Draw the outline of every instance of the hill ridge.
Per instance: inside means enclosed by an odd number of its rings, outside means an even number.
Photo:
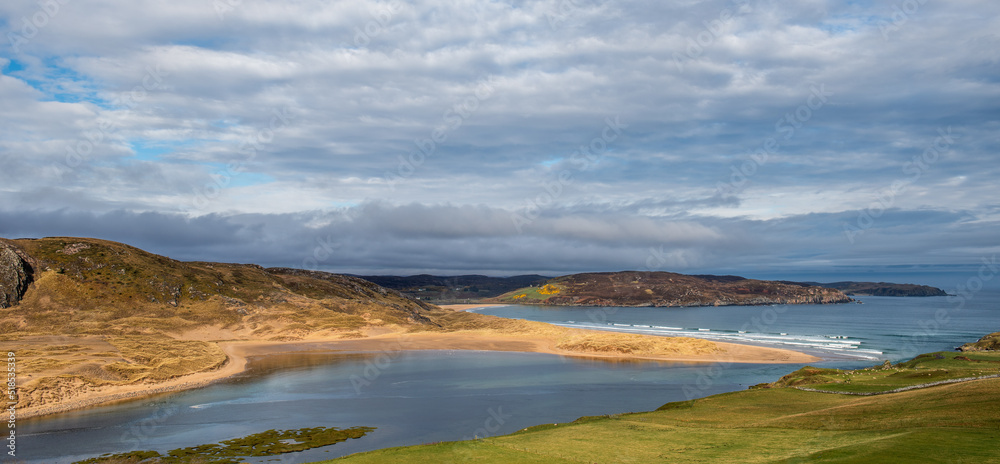
[[[516,303],[564,306],[621,306],[644,307],[756,305],[781,304],[829,304],[855,301],[834,289],[744,278],[739,276],[689,275],[668,272],[621,271],[573,274],[552,279],[537,287],[526,287],[495,297],[492,301],[503,303]]]

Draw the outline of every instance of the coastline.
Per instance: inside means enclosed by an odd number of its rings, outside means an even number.
[[[301,352],[382,352],[448,350],[526,352],[606,360],[633,360],[690,363],[718,363],[797,364],[814,362],[820,359],[797,351],[712,341],[720,349],[710,353],[659,355],[608,354],[604,353],[566,350],[557,348],[557,340],[540,336],[500,336],[469,332],[436,333],[432,332],[404,333],[397,332],[354,339],[310,339],[298,341],[233,340],[216,342],[227,356],[227,361],[218,369],[190,374],[163,382],[109,387],[91,391],[67,400],[18,411],[18,417],[23,419],[61,413],[121,401],[138,399],[163,393],[176,392],[203,387],[245,372],[249,357]]]

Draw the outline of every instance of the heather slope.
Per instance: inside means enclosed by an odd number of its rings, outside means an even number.
[[[785,282],[789,283],[813,286],[818,286],[840,290],[846,295],[869,296],[912,297],[946,296],[946,292],[939,288],[924,285],[891,283],[883,282],[860,282],[847,281],[843,282],[824,283],[808,282],[797,283],[793,282]]]
[[[841,303],[853,301],[838,290],[770,281],[753,280],[735,276],[710,276],[688,275],[665,272],[647,272],[627,271],[623,272],[575,274],[552,279],[541,285],[519,289],[497,297],[494,301],[505,303],[594,306],[652,306],[656,307],[683,306],[760,305],[765,304],[818,304]]]

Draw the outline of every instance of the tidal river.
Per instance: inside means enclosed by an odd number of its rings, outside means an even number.
[[[650,410],[665,403],[747,388],[751,385],[775,380],[801,365],[699,364],[589,360],[542,354],[456,351],[400,352],[389,360],[374,353],[307,353],[275,356],[254,360],[247,374],[201,389],[20,422],[19,456],[31,463],[67,463],[101,454],[138,450],[166,450],[211,443],[272,429],[369,426],[378,428],[365,437],[322,448],[249,462],[309,462],[379,448],[506,434],[537,424],[569,422],[581,416]],[[672,308],[578,308],[494,307],[479,312],[550,322],[569,326],[669,335],[687,335],[796,349],[820,355],[830,367],[865,367],[889,359],[895,362],[921,352],[948,350],[1000,328],[1000,295],[983,292],[959,310],[942,297],[920,298],[862,297],[863,305]]]

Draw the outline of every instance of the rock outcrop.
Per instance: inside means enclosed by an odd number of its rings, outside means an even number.
[[[958,350],[965,352],[988,351],[1000,351],[1000,332],[996,332],[985,336],[976,342],[963,345]]]
[[[0,241],[0,308],[7,308],[17,304],[33,280],[33,268],[30,263],[30,257],[19,248],[4,241]]]
[[[880,282],[860,282],[846,281],[844,282],[825,283],[807,282],[784,282],[782,283],[797,284],[807,286],[817,286],[839,290],[846,295],[855,296],[919,297],[942,296],[947,296],[946,292],[938,288],[924,285],[910,284],[903,284]]]

